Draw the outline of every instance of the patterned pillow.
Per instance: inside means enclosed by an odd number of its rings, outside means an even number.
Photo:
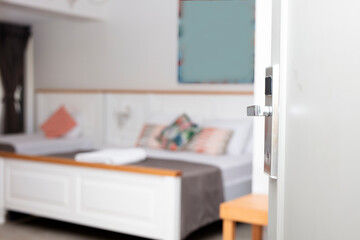
[[[145,124],[143,127],[142,131],[137,141],[136,146],[140,147],[151,148],[155,148],[159,149],[161,148],[161,144],[158,142],[156,138],[157,138],[166,126],[165,125],[149,124]]]
[[[227,146],[232,136],[233,131],[228,129],[214,128],[205,128],[198,134],[185,146],[184,150],[190,151],[198,153],[213,155],[221,155],[226,153]]]
[[[190,118],[185,114],[183,114],[175,120],[175,122],[170,125],[163,130],[157,138],[157,139],[161,145],[162,148],[175,151],[179,149],[189,142],[196,134],[200,132],[201,128],[200,128],[190,120]]]
[[[61,137],[67,133],[77,125],[76,121],[73,118],[68,112],[64,106],[61,106],[58,110],[49,117],[46,122],[42,124],[41,128],[45,134],[46,137],[51,138]]]

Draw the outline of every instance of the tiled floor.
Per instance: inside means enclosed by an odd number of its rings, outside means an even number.
[[[98,240],[102,239],[131,240],[145,240],[142,238],[134,237],[127,235],[117,233],[68,223],[18,214],[12,214],[10,219],[4,225],[0,225],[0,239],[3,240]],[[186,240],[221,240],[222,236],[221,232],[223,228],[220,221],[201,229],[189,236]],[[243,224],[237,224],[237,240],[251,240],[251,226]]]

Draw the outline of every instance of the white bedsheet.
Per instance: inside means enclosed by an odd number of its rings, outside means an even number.
[[[88,150],[93,149],[93,145],[92,141],[86,138],[58,138],[52,139],[46,138],[43,134],[39,133],[32,135],[22,134],[18,134],[4,135],[0,136],[0,143],[8,144],[12,145],[15,149],[16,153],[20,154],[39,155],[45,155],[49,154],[70,152],[82,150]]]
[[[146,149],[147,156],[159,159],[170,160],[178,160],[191,162],[196,163],[212,165],[217,167],[221,170],[223,179],[224,194],[225,202],[230,200],[251,192],[252,166],[252,154],[245,154],[238,156],[231,156],[227,155],[213,156],[209,155],[199,154],[188,152],[174,152],[162,150]]]

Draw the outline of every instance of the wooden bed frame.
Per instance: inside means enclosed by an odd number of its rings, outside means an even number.
[[[68,159],[20,155],[11,153],[0,152],[0,223],[5,223],[7,211],[11,210],[64,221],[153,239],[180,240],[181,180],[181,171],[133,166],[113,166],[102,164],[96,164],[76,162]]]

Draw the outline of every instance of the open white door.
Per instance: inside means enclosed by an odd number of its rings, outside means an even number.
[[[360,102],[360,13],[360,0],[341,1],[317,0],[273,0],[272,43],[272,65],[280,64],[279,107],[278,158],[277,179],[271,179],[269,185],[269,227],[268,232],[269,240],[323,240],[360,239],[359,226],[360,220],[360,141],[360,109],[357,103]]]

